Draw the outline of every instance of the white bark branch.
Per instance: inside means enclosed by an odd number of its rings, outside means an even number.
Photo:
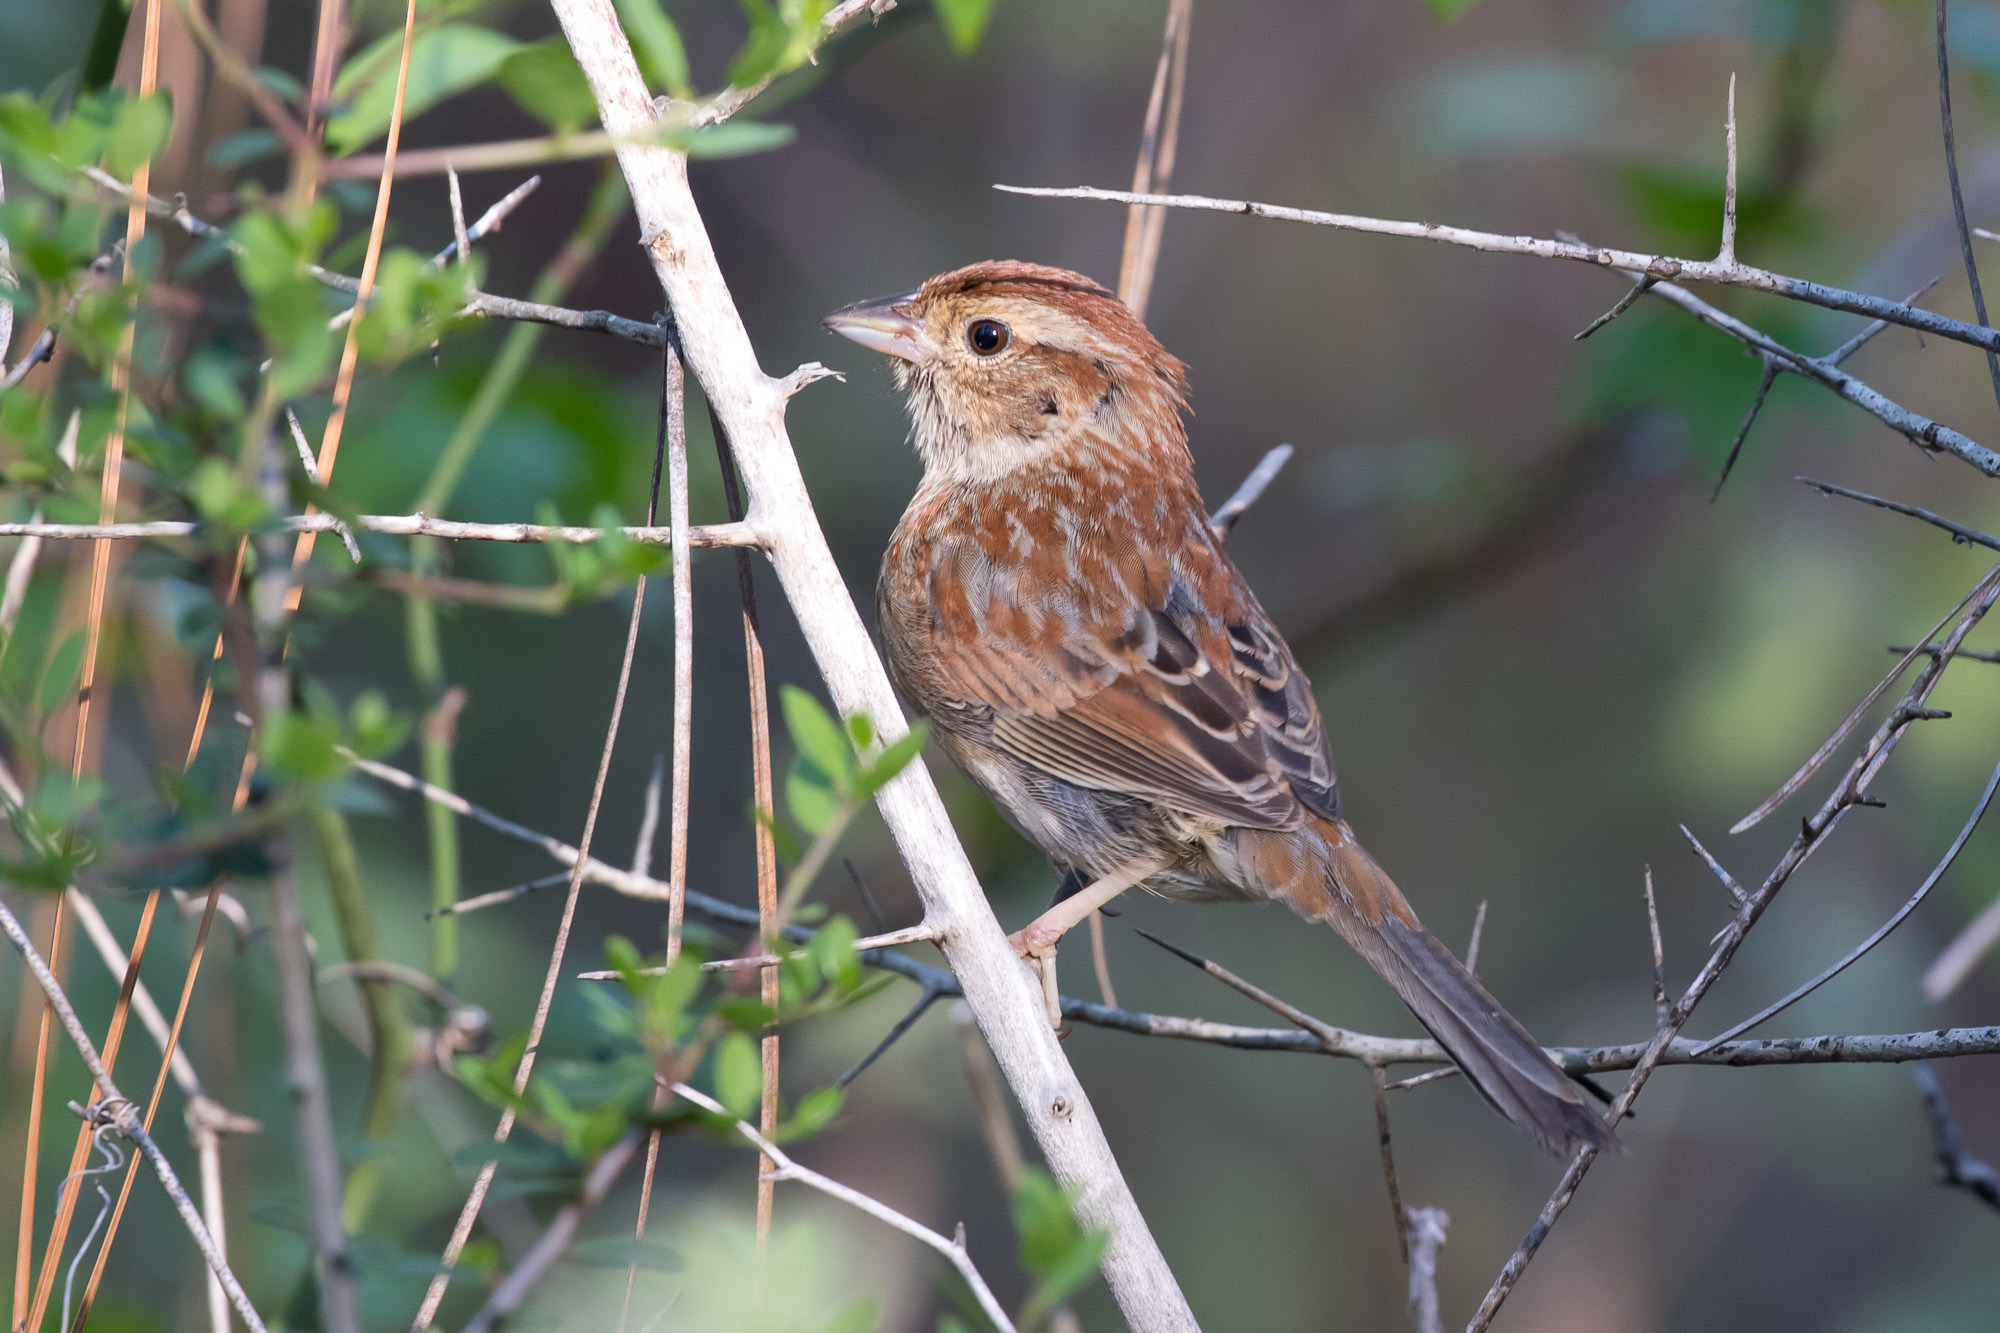
[[[885,742],[905,733],[901,710],[865,627],[832,559],[792,452],[785,424],[786,385],[763,372],[723,277],[689,188],[684,155],[640,141],[654,118],[651,100],[609,0],[552,0],[564,33],[596,96],[604,128],[613,134],[646,245],[682,336],[688,363],[726,430],[750,495],[748,523],[759,534],[839,712],[870,716]],[[1056,1177],[1077,1192],[1079,1221],[1111,1232],[1102,1272],[1128,1323],[1140,1331],[1195,1329],[1194,1317],[1132,1197],[1086,1096],[1045,1019],[1028,977],[993,916],[924,766],[915,762],[882,790],[877,800],[969,1003]]]

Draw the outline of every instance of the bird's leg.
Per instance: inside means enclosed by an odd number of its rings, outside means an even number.
[[[1142,858],[1089,884],[1051,907],[1032,923],[1008,937],[1019,955],[1038,971],[1051,1024],[1059,1028],[1061,1016],[1055,965],[1057,945],[1061,937],[1110,900],[1169,865],[1165,858]]]

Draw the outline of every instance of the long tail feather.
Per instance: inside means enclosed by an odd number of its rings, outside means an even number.
[[[1565,1153],[1582,1146],[1621,1151],[1623,1146],[1570,1079],[1460,961],[1420,923],[1397,888],[1341,820],[1314,820],[1317,845],[1297,861],[1301,875],[1323,867],[1326,888],[1293,896],[1294,907],[1328,922],[1387,980],[1487,1102],[1550,1152]]]

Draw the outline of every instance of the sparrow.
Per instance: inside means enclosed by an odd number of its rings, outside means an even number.
[[[878,625],[890,677],[953,759],[1064,877],[1064,896],[1011,941],[1040,974],[1054,1019],[1056,942],[1094,910],[1134,886],[1167,899],[1275,901],[1333,928],[1391,985],[1488,1103],[1550,1151],[1617,1146],[1611,1131],[1533,1038],[1425,927],[1343,818],[1334,764],[1314,695],[1292,652],[1210,528],[1190,463],[1186,369],[1111,292],[1079,273],[1018,261],[986,261],[941,274],[913,291],[844,307],[824,319],[829,329],[892,358],[893,380],[906,399],[924,475],[888,546],[878,586]]]

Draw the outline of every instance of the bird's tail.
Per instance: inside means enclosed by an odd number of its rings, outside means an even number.
[[[1326,921],[1392,986],[1483,1097],[1504,1116],[1551,1152],[1567,1152],[1581,1146],[1621,1151],[1619,1141],[1577,1088],[1516,1020],[1486,990],[1473,974],[1420,923],[1398,889],[1362,846],[1344,820],[1309,817],[1309,835],[1260,833],[1257,848],[1244,848],[1263,864],[1258,879],[1281,892],[1300,914]]]

